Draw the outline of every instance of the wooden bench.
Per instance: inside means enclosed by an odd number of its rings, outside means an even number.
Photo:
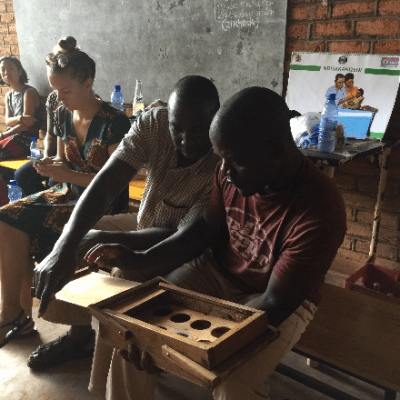
[[[396,392],[400,392],[400,305],[395,303],[378,299],[368,295],[324,283],[322,290],[322,301],[319,309],[315,317],[293,350],[302,355],[378,387],[384,390],[384,400],[396,400]],[[335,399],[348,400],[356,398],[281,364],[276,370]]]
[[[129,188],[130,208],[134,208],[129,211],[138,211],[135,209],[139,206],[143,191],[145,187],[146,172],[142,169],[133,180],[129,183]],[[8,160],[0,162],[0,166],[4,167],[9,169],[16,170],[30,160],[28,159],[23,159],[19,160]]]

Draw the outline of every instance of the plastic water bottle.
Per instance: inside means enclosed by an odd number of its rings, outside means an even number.
[[[11,203],[22,198],[22,190],[18,185],[16,181],[17,180],[11,180],[9,181],[8,190],[8,197]]]
[[[318,151],[326,153],[332,153],[335,148],[335,143],[337,122],[338,114],[338,108],[335,102],[336,94],[329,94],[326,103],[322,112],[321,117],[318,139]]]
[[[124,111],[123,105],[124,103],[124,97],[121,91],[121,86],[119,85],[115,85],[114,88],[114,90],[111,95],[111,102],[114,106],[122,111]]]
[[[132,114],[134,115],[138,115],[139,110],[143,111],[144,110],[144,106],[142,90],[142,85],[141,80],[136,80],[135,94],[134,96],[132,110]]]
[[[35,137],[31,137],[31,141],[30,148],[31,157],[40,158],[41,158],[41,155],[40,150],[37,143],[37,138]]]

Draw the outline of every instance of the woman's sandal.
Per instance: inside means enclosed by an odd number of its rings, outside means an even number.
[[[35,328],[34,322],[30,316],[26,316],[24,310],[21,310],[18,316],[12,321],[4,324],[0,326],[0,330],[9,327],[9,331],[3,340],[0,344],[0,348],[4,347],[8,343],[12,340],[22,338],[26,338],[37,334],[37,330]],[[25,315],[25,319],[23,318]]]

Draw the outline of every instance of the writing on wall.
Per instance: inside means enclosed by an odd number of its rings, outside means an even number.
[[[274,1],[270,0],[250,0],[246,1],[238,0],[216,0],[215,7],[215,20],[221,23],[221,26],[224,31],[229,31],[233,29],[248,28],[258,29],[261,26],[262,22],[269,18],[274,16]]]

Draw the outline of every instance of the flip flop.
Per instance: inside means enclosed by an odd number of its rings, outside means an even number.
[[[31,317],[27,316],[25,320],[22,323],[21,320],[26,313],[22,309],[17,318],[12,321],[7,323],[0,326],[0,330],[9,326],[11,327],[10,331],[6,335],[4,339],[0,344],[0,348],[4,347],[8,343],[12,340],[21,338],[25,338],[30,337],[38,333],[34,326],[34,322]]]

